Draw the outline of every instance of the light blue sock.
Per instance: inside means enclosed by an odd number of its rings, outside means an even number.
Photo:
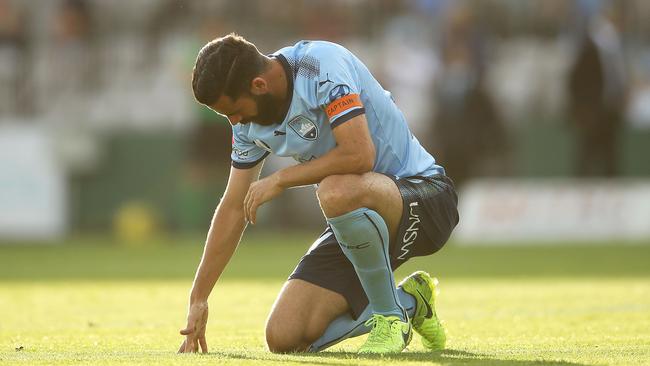
[[[340,316],[332,321],[321,337],[317,340],[309,347],[308,352],[316,352],[321,351],[346,339],[356,337],[367,333],[372,329],[363,324],[369,319],[372,314],[371,306],[367,306],[363,312],[359,316],[355,321],[351,315],[347,313]],[[400,302],[405,309],[409,317],[413,317],[415,313],[416,300],[409,294],[398,287],[397,292]]]
[[[403,321],[407,319],[401,306],[396,292],[394,279],[389,260],[388,249],[389,234],[388,229],[382,217],[376,212],[367,208],[360,208],[340,216],[327,219],[340,245],[343,252],[353,265],[364,290],[368,298],[373,313],[387,316],[392,315],[400,317]]]

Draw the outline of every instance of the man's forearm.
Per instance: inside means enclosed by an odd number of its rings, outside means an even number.
[[[202,258],[195,277],[190,297],[190,303],[202,301],[206,301],[215,284],[232,256],[240,240],[246,225],[244,218],[243,209],[229,207],[221,203],[217,208],[209,230]]]
[[[374,150],[371,156],[357,152],[348,152],[338,147],[336,147],[320,158],[312,160],[308,162],[285,168],[275,173],[278,175],[278,181],[281,187],[288,188],[320,183],[326,176],[341,174],[361,174],[372,170],[374,162]]]

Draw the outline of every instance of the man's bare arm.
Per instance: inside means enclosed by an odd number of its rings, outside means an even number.
[[[190,300],[206,301],[218,278],[220,276],[238,244],[246,225],[243,208],[243,200],[251,183],[258,179],[263,163],[259,163],[256,167],[249,169],[240,169],[232,168],[225,193],[214,214],[207,237],[203,255],[195,277]]]
[[[293,187],[319,183],[327,176],[342,174],[361,174],[372,170],[375,159],[375,148],[367,124],[365,114],[355,117],[336,127],[333,131],[337,146],[321,157],[317,159],[282,169],[267,177],[251,184],[249,192],[244,201],[246,219],[255,224],[257,207],[279,195],[282,190]]]
[[[288,188],[304,185],[320,183],[327,176],[339,174],[361,174],[372,170],[375,159],[375,148],[368,127],[365,115],[355,117],[333,129],[333,133],[337,146],[321,157],[317,159],[301,164],[289,167],[276,172],[281,187]]]
[[[186,338],[178,352],[196,352],[200,343],[202,351],[207,352],[207,344],[205,338],[205,326],[207,322],[207,300],[216,282],[222,273],[233,254],[239,242],[246,225],[243,207],[243,201],[251,183],[258,179],[263,164],[261,163],[250,169],[241,169],[231,168],[229,179],[224,196],[215,211],[207,237],[202,258],[197,270],[191,292],[188,315],[188,323],[185,329],[181,330],[181,335],[186,335]]]

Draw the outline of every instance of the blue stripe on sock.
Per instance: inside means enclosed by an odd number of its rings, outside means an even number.
[[[383,250],[383,248],[386,248],[382,235],[376,224],[368,214],[364,212],[365,217],[369,220],[376,230],[380,239],[382,243],[382,254],[384,258],[387,265],[388,270],[392,273],[392,268],[389,260],[386,254],[386,250]],[[405,310],[401,305],[398,298],[396,297],[396,293],[393,291],[392,293],[395,303],[402,312],[402,317],[403,315],[405,322],[408,318]],[[391,285],[393,288],[395,285],[393,282]]]
[[[325,344],[321,345],[318,349],[314,349],[310,347],[308,351],[311,352],[317,352],[321,350],[325,349],[333,345],[338,343],[343,340],[347,339],[349,335],[365,324],[365,321],[362,321],[347,332],[341,336]]]

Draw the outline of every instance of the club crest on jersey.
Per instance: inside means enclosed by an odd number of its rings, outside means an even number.
[[[269,145],[263,141],[259,139],[255,139],[254,142],[257,146],[271,153],[272,153],[272,151]]]
[[[311,141],[315,141],[318,137],[318,129],[315,123],[303,116],[297,116],[288,123],[289,127],[302,138]]]
[[[329,93],[329,99],[330,103],[350,93],[350,87],[344,84],[339,84],[332,88]]]

